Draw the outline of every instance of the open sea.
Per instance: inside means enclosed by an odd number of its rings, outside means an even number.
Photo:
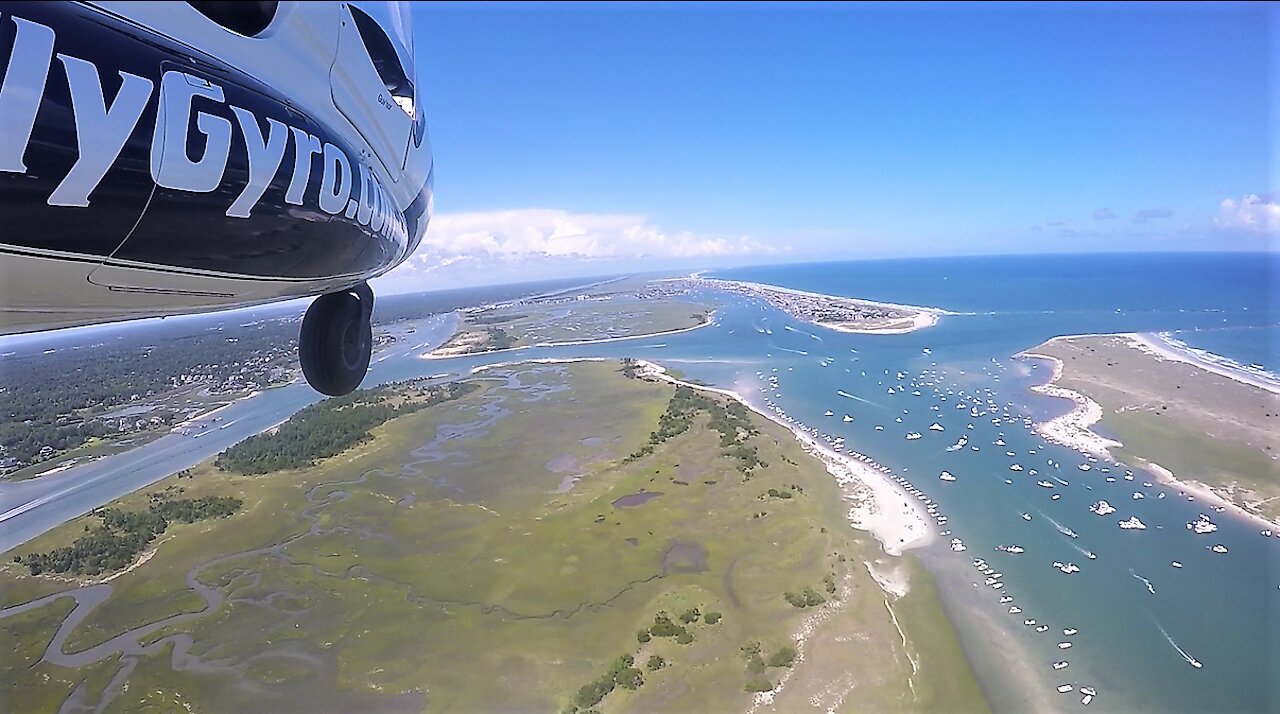
[[[961,314],[944,317],[935,327],[900,336],[845,335],[798,324],[766,307],[733,304],[723,311],[717,332],[745,338],[755,349],[706,347],[706,356],[765,352],[765,359],[725,370],[673,364],[691,377],[735,387],[749,397],[770,398],[790,415],[903,474],[938,503],[969,550],[954,554],[943,537],[920,553],[933,574],[990,701],[1001,711],[1021,711],[1034,707],[1080,709],[1081,685],[1099,692],[1088,708],[1121,711],[1280,711],[1280,538],[1264,538],[1255,524],[1180,498],[1135,467],[1132,482],[1124,479],[1125,468],[1086,460],[1068,449],[1045,444],[1019,420],[976,418],[955,404],[996,404],[1015,416],[1041,420],[1067,411],[1068,403],[1026,391],[1052,374],[1047,363],[1009,358],[1055,335],[1114,332],[1159,332],[1222,363],[1274,375],[1280,365],[1280,255],[1201,254],[1013,257],[882,261],[747,268],[717,272],[714,277],[773,284],[801,290],[943,308]],[[1000,573],[1013,602],[1003,604],[970,562],[983,557]],[[1199,536],[1185,527],[1202,512],[1219,524],[1218,532]],[[761,392],[752,380],[760,369],[779,378],[777,391]],[[1103,498],[1119,510],[1106,518],[1090,513],[1089,506]],[[1117,523],[1138,515],[1147,530],[1120,530]],[[997,544],[1021,544],[1026,552],[1016,556],[993,551]],[[1015,677],[1046,695],[1006,686]],[[1081,571],[1064,575],[1053,563],[1076,563]],[[947,451],[962,433],[969,437],[965,449]],[[1044,633],[1022,623],[1029,618],[1050,626]],[[700,330],[689,341],[723,337]],[[953,483],[938,480],[943,469],[958,477]],[[903,440],[907,430],[924,434],[918,441]],[[1035,485],[1045,477],[1056,483],[1053,490]],[[1219,542],[1229,548],[1225,555],[1208,549]],[[1058,694],[1060,684],[1072,684],[1071,693]],[[915,381],[905,392],[887,389]]]
[[[1160,254],[959,258],[789,265],[716,271],[710,277],[766,283],[806,291],[942,308],[952,312],[933,327],[903,335],[858,335],[835,332],[799,322],[758,300],[712,293],[722,303],[710,327],[680,334],[594,345],[522,350],[495,356],[431,362],[433,371],[456,370],[498,360],[600,356],[645,358],[678,370],[688,378],[736,391],[761,408],[775,408],[906,477],[939,506],[952,533],[915,552],[929,568],[984,691],[997,711],[1083,710],[1081,686],[1097,692],[1087,710],[1138,712],[1280,711],[1280,538],[1262,536],[1255,522],[1210,510],[1134,467],[1090,461],[1072,450],[1044,443],[1030,425],[1068,411],[1067,401],[1035,394],[1028,387],[1048,381],[1053,369],[1044,361],[1012,357],[1056,335],[1121,332],[1165,333],[1222,365],[1237,365],[1273,379],[1280,366],[1276,343],[1280,319],[1280,255]],[[981,557],[1003,575],[998,591],[971,564]],[[1204,513],[1220,527],[1215,533],[1199,536],[1186,527]],[[1089,511],[1102,498],[1119,510],[1104,518]],[[1122,531],[1117,523],[1136,515],[1148,528]],[[995,551],[1000,544],[1023,546],[1020,556]],[[949,538],[962,537],[968,551],[952,552]],[[1080,571],[1064,574],[1054,563],[1075,564]],[[940,471],[948,469],[957,481],[940,481]],[[1052,478],[1053,490],[1036,485]],[[966,446],[951,450],[962,434]]]
[[[934,327],[903,335],[857,335],[834,332],[796,321],[757,300],[714,293],[720,303],[712,325],[689,332],[599,344],[529,349],[427,362],[416,357],[423,349],[398,348],[377,359],[365,384],[447,372],[461,375],[480,364],[536,358],[635,357],[656,361],[693,379],[737,391],[758,407],[768,404],[904,476],[936,502],[953,534],[915,551],[929,569],[987,696],[998,711],[1083,710],[1081,686],[1097,691],[1087,710],[1139,712],[1280,711],[1280,538],[1261,536],[1257,524],[1188,500],[1138,468],[1095,461],[1039,439],[1029,424],[1068,411],[1069,403],[1027,391],[1052,375],[1047,363],[1012,356],[1055,335],[1118,332],[1161,333],[1218,361],[1273,375],[1280,370],[1280,254],[1161,254],[963,258],[788,265],[718,271],[713,277],[765,283],[814,292],[941,308],[952,311]],[[244,412],[245,421],[200,445],[208,454],[243,437],[252,414],[263,414],[258,431],[316,398],[301,384],[264,393],[227,410],[228,422]],[[130,472],[154,479],[184,467],[197,456],[163,440],[129,453]],[[1002,574],[1002,588],[991,588],[971,563],[981,557]],[[1204,512],[1220,527],[1214,534],[1197,535],[1185,526]],[[66,515],[33,509],[29,526],[35,533]],[[453,320],[437,320],[429,331],[437,344],[452,330]],[[1105,518],[1089,511],[1102,498],[1119,509]],[[1121,530],[1117,523],[1136,515],[1146,530]],[[995,551],[999,544],[1021,545],[1019,556]],[[953,553],[947,541],[961,537],[968,551]],[[1074,563],[1080,571],[1064,574],[1054,563]],[[938,479],[942,469],[956,476],[952,483]]]

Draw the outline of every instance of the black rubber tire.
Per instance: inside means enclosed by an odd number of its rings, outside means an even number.
[[[354,292],[339,292],[320,296],[310,306],[303,319],[299,340],[299,359],[303,373],[309,384],[317,391],[328,396],[342,396],[355,390],[366,375],[370,361],[372,346],[372,336],[369,312]],[[371,299],[372,294],[364,289]]]

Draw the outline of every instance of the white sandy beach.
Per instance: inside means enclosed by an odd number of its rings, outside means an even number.
[[[1090,428],[1103,417],[1102,407],[1082,394],[1056,385],[1063,372],[1063,363],[1058,358],[1028,351],[1017,355],[1052,361],[1055,371],[1048,383],[1030,388],[1035,392],[1068,399],[1075,405],[1070,412],[1036,425],[1036,431],[1047,440],[1089,455],[1111,458],[1108,449],[1124,445],[1094,433]],[[1126,338],[1128,346],[1161,360],[1184,363],[1227,378],[1274,393],[1280,393],[1275,385],[1235,370],[1185,354],[1161,341],[1155,341],[1140,333],[1119,333],[1114,336]],[[1243,508],[1202,482],[1178,478],[1174,473],[1154,462],[1134,456],[1137,465],[1155,475],[1160,483],[1186,492],[1214,507],[1222,506],[1235,515],[1245,518],[1264,528],[1273,528],[1280,524]],[[1051,342],[1079,337],[1104,335],[1071,335],[1052,338]]]
[[[888,335],[908,333],[935,325],[941,315],[952,315],[961,314],[938,308],[893,303],[810,292],[761,283],[705,278],[696,273],[688,277],[673,280],[694,280],[715,289],[752,294],[773,303],[770,293],[796,296],[820,301],[830,304],[856,305],[862,307],[872,307],[909,313],[911,318],[901,318],[897,323],[884,326],[862,326],[855,322],[818,321],[801,314],[795,314],[781,306],[775,305],[795,318],[829,329],[846,333]]]
[[[1188,364],[1229,379],[1265,390],[1274,394],[1280,395],[1280,385],[1248,372],[1221,365],[1200,357],[1190,350],[1180,350],[1159,339],[1153,339],[1147,335],[1138,333],[1120,333],[1116,335],[1127,339],[1131,347],[1163,361],[1170,361]]]
[[[898,334],[905,334],[936,325],[939,319],[939,313],[922,311],[915,314],[912,318],[912,324],[899,327],[867,328],[850,327],[847,323],[823,323],[822,326],[836,331],[857,334],[875,334],[879,335]]]
[[[1272,521],[1256,513],[1246,510],[1225,497],[1218,494],[1209,486],[1199,481],[1179,478],[1173,472],[1157,463],[1136,458],[1142,468],[1155,475],[1159,482],[1187,493],[1200,500],[1215,507],[1224,505],[1228,512],[1251,521],[1261,529],[1274,529],[1280,525],[1280,521]]]
[[[851,504],[847,517],[853,527],[870,532],[880,543],[886,553],[897,556],[909,549],[927,544],[933,535],[921,505],[886,476],[868,465],[831,450],[802,430],[781,422],[753,405],[736,392],[686,382],[670,376],[662,366],[646,360],[637,360],[637,364],[645,374],[676,384],[733,398],[758,414],[790,430],[806,452],[820,459],[841,489],[844,498]]]
[[[438,347],[426,353],[419,355],[419,359],[431,360],[494,354],[532,349],[537,348],[575,346],[626,341],[682,333],[706,327],[714,323],[714,312],[710,312],[705,321],[693,326],[664,331],[625,336],[573,341],[545,342],[507,348],[468,353],[446,354],[437,354]]]
[[[1053,375],[1046,384],[1031,387],[1032,391],[1049,396],[1067,399],[1073,402],[1073,408],[1067,413],[1035,425],[1036,432],[1048,441],[1091,455],[1110,457],[1109,448],[1123,446],[1120,442],[1105,438],[1093,432],[1090,428],[1103,417],[1103,409],[1098,403],[1079,393],[1054,384],[1061,377],[1064,367],[1062,361],[1052,356],[1024,351],[1017,356],[1048,360],[1054,365]],[[1065,338],[1055,338],[1051,341]]]
[[[827,300],[839,300],[850,301],[883,308],[914,312],[919,311],[928,312],[938,315],[954,315],[961,314],[940,308],[895,303],[817,293],[767,284],[744,281],[725,280],[713,278],[699,278],[704,282],[743,287],[767,291],[772,291]]]

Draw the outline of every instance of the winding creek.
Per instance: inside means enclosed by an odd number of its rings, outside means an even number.
[[[801,323],[756,300],[724,296],[711,325],[681,334],[611,343],[525,348],[499,354],[421,361],[425,343],[382,352],[371,370],[370,384],[438,374],[465,376],[490,363],[546,359],[641,357],[681,371],[688,378],[734,390],[758,405],[766,398],[804,430],[844,440],[934,502],[970,550],[953,553],[944,537],[914,552],[930,570],[984,691],[997,711],[1081,710],[1080,684],[1098,688],[1089,710],[1141,711],[1269,710],[1280,698],[1275,656],[1280,652],[1280,618],[1275,617],[1280,573],[1280,539],[1261,537],[1253,523],[1214,512],[1133,467],[1135,482],[1123,479],[1125,468],[1096,462],[1088,472],[1081,454],[1042,441],[1027,424],[1061,414],[1071,405],[1027,390],[1048,380],[1048,366],[1011,357],[1057,334],[1211,328],[1224,322],[1247,326],[1266,320],[1265,307],[1247,311],[1217,304],[1216,288],[1195,291],[1192,276],[1181,279],[1173,309],[1150,308],[1163,273],[1134,291],[1082,306],[1069,290],[1056,298],[1029,291],[988,295],[992,286],[1026,284],[1016,264],[1007,276],[957,272],[929,282],[907,270],[861,275],[858,292],[890,301],[919,293],[921,302],[966,311],[916,333],[887,336],[839,334]],[[10,549],[49,528],[186,467],[273,425],[315,399],[303,385],[264,392],[227,410],[243,419],[198,441],[158,442],[59,474],[39,485],[0,484],[0,549]],[[77,600],[43,655],[50,664],[81,666],[120,654],[124,664],[99,703],[77,689],[63,711],[101,711],[139,659],[173,643],[172,667],[189,671],[245,666],[197,657],[189,635],[171,632],[226,606],[224,593],[200,580],[201,574],[232,559],[261,556],[288,560],[288,545],[320,532],[319,515],[358,480],[320,485],[308,492],[308,530],[270,546],[210,560],[187,573],[188,586],[205,600],[205,609],[144,625],[81,652],[62,652],[71,632],[111,594],[110,583],[80,588],[1,610],[0,619],[33,610],[66,596]],[[442,427],[433,439],[414,450],[398,476],[422,479],[425,465],[451,458],[444,441],[482,432],[513,405],[488,401],[468,422]],[[826,282],[781,271],[733,276],[837,294],[853,278],[834,269]],[[999,404],[1000,424],[952,408],[957,400]],[[983,557],[1002,573],[1002,592],[987,588],[971,562]],[[1077,278],[1120,284],[1134,278],[1136,267],[1126,266]],[[1210,538],[1185,527],[1204,512],[1220,527]],[[922,392],[887,394],[899,371]],[[1121,512],[1105,518],[1088,510],[1100,498],[1117,505]],[[1116,523],[1133,515],[1149,527],[1142,531],[1121,530]],[[429,339],[450,333],[453,323],[440,321]],[[1026,549],[1021,556],[996,550],[1012,542]],[[573,613],[511,613],[522,617],[567,617]],[[961,432],[969,437],[963,450],[947,450]],[[1065,629],[1073,631],[1069,651],[1057,646]],[[1068,573],[1053,562],[1076,563],[1080,572]],[[480,372],[483,379],[512,379],[497,372]],[[1035,482],[1056,473],[1052,490]],[[902,439],[911,430],[925,434],[918,442]],[[1069,697],[1054,692],[1062,684],[1074,685]],[[1028,467],[1026,474],[1010,471],[1013,460]],[[1053,670],[1050,664],[1070,659],[1069,669]],[[1230,547],[1226,554],[1209,550],[1216,542]],[[943,469],[957,477],[953,483],[938,478]],[[370,574],[348,569],[347,578]],[[757,374],[778,376],[772,384]]]
[[[172,644],[169,665],[174,671],[215,673],[242,672],[258,658],[286,657],[320,672],[334,668],[324,655],[297,648],[277,648],[234,663],[205,658],[193,652],[194,641],[190,633],[155,635],[217,612],[228,599],[222,590],[205,582],[201,576],[220,565],[262,556],[286,565],[308,565],[314,574],[335,577],[315,564],[295,559],[287,550],[295,542],[329,533],[358,531],[349,526],[322,526],[324,510],[350,497],[344,487],[359,486],[375,475],[419,482],[428,475],[422,466],[441,463],[462,454],[444,448],[451,443],[481,436],[511,410],[513,398],[523,405],[538,402],[549,395],[569,389],[566,383],[550,384],[537,380],[526,383],[521,378],[550,372],[564,376],[564,365],[542,365],[530,368],[488,371],[482,379],[500,383],[488,392],[470,420],[439,424],[433,439],[409,451],[409,457],[394,474],[379,467],[362,472],[359,477],[315,484],[303,494],[310,505],[300,513],[308,529],[268,545],[219,556],[192,567],[185,575],[185,584],[205,602],[200,610],[168,616],[130,629],[80,651],[66,652],[66,644],[71,635],[114,591],[107,582],[73,588],[0,610],[0,620],[38,609],[67,597],[75,601],[75,608],[61,621],[39,661],[69,668],[84,667],[118,657],[121,665],[96,701],[90,701],[83,681],[61,706],[61,714],[100,713],[118,696],[141,658],[160,654]],[[678,572],[700,572],[706,569],[706,552],[698,543],[676,540],[671,542],[660,568],[649,577],[630,581],[608,598],[542,613],[521,613],[497,604],[431,598],[411,592],[407,598],[420,605],[474,607],[484,614],[499,612],[515,619],[569,618],[581,610],[604,608],[636,586]],[[258,598],[240,597],[231,599],[273,609],[283,618],[297,617],[307,609],[288,607],[289,592],[280,590]],[[409,585],[376,575],[357,564],[348,567],[340,577],[384,581],[405,587]],[[402,697],[392,710],[420,711],[421,697]],[[225,587],[241,577],[259,578],[258,574],[236,568],[223,577]],[[461,487],[433,480],[432,487],[462,491]],[[378,710],[386,710],[387,701],[378,699]],[[361,532],[362,537],[379,537],[373,532]]]

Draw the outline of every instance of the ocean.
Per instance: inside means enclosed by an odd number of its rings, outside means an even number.
[[[1029,387],[1049,381],[1052,369],[1046,362],[1012,357],[1056,335],[1121,332],[1166,333],[1220,363],[1275,369],[1280,255],[1164,254],[927,259],[755,267],[713,272],[710,277],[766,283],[799,290],[941,308],[951,312],[934,327],[902,335],[859,335],[834,332],[792,319],[761,301],[712,293],[721,303],[712,326],[686,333],[610,344],[524,350],[493,357],[435,361],[432,367],[459,371],[497,359],[633,356],[658,362],[700,382],[734,390],[761,408],[778,408],[792,419],[875,459],[925,492],[949,519],[946,527],[967,544],[967,552],[952,552],[945,536],[914,552],[929,568],[985,693],[998,711],[1081,710],[1081,686],[1097,692],[1089,710],[1135,712],[1280,711],[1280,538],[1261,537],[1258,525],[1180,496],[1140,469],[1089,461],[1075,451],[1045,443],[1030,427],[1070,409],[1066,401],[1032,393]],[[981,557],[1002,574],[1005,592],[1016,599],[1005,604],[971,563]],[[1220,527],[1213,535],[1197,535],[1186,527],[1204,512]],[[1090,505],[1104,498],[1119,510],[1105,519],[1090,512]],[[1117,522],[1136,515],[1148,528],[1122,531]],[[1020,556],[996,552],[998,544],[1023,546]],[[1080,571],[1066,574],[1053,563],[1076,564]],[[954,483],[938,479],[942,469],[956,476]],[[1217,543],[1228,547],[1226,555],[1209,550]],[[965,447],[948,451],[963,433]],[[921,432],[920,440],[904,440],[907,432]],[[1036,484],[1052,478],[1053,490]]]
[[[736,391],[757,406],[773,405],[801,423],[866,454],[909,480],[935,501],[969,550],[953,553],[945,536],[914,552],[928,566],[986,695],[998,711],[1081,710],[1081,686],[1098,691],[1089,711],[1278,711],[1280,703],[1280,538],[1263,538],[1256,524],[1187,500],[1139,469],[1093,461],[1038,438],[1029,424],[1068,411],[1065,401],[1031,393],[1028,387],[1046,382],[1052,370],[1043,362],[1012,357],[1055,335],[1109,332],[1163,332],[1220,362],[1277,372],[1276,331],[1280,323],[1280,255],[1190,254],[1008,257],[878,261],[746,268],[714,272],[713,277],[766,283],[800,290],[942,308],[951,311],[934,327],[902,335],[846,335],[799,322],[757,300],[709,292],[719,303],[712,325],[688,332],[608,343],[529,349],[444,360],[418,360],[423,345],[404,345],[376,359],[366,385],[444,372],[465,376],[476,365],[536,358],[635,357],[658,362],[692,379]],[[316,398],[302,384],[266,392],[227,410],[228,421],[265,413],[258,430]],[[175,455],[182,445],[162,440],[133,451],[120,464],[152,463],[155,479],[184,466]],[[1000,572],[1011,603],[1003,603],[970,561],[982,557]],[[209,453],[243,437],[238,423],[199,445]],[[1185,527],[1202,513],[1210,514],[1220,530],[1199,536]],[[1100,498],[1119,510],[1105,519],[1088,510]],[[1135,515],[1147,530],[1120,530],[1116,523]],[[445,338],[452,323],[437,320],[434,341]],[[1020,556],[995,551],[1000,544],[1023,546]],[[1079,565],[1079,572],[1064,574],[1054,562]],[[956,476],[954,483],[938,479],[942,469]],[[1208,549],[1217,543],[1229,547],[1224,555]],[[920,440],[904,440],[906,432],[921,432]],[[963,434],[966,446],[950,450]],[[1035,484],[1052,478],[1052,490]],[[116,468],[106,460],[93,467]]]
[[[1089,708],[1117,711],[1277,711],[1280,696],[1280,539],[1261,537],[1256,526],[1178,497],[1139,469],[1128,482],[1120,469],[1096,461],[1087,473],[1076,468],[1087,460],[1065,448],[1047,445],[1019,420],[994,423],[953,406],[995,403],[1038,421],[1068,410],[1065,402],[1026,391],[1049,377],[1047,364],[1009,358],[1055,335],[1109,332],[1162,332],[1221,363],[1276,369],[1278,256],[1220,255],[1047,256],[886,261],[747,268],[717,272],[712,277],[767,283],[801,290],[943,308],[956,313],[932,328],[901,336],[842,335],[800,324],[764,306],[731,305],[721,314],[719,332],[732,331],[765,352],[765,372],[779,376],[779,390],[762,393],[739,365],[731,383],[753,401],[768,397],[806,425],[846,439],[846,444],[906,476],[937,502],[969,550],[953,554],[944,537],[922,551],[987,694],[1000,711],[1021,711],[1032,707],[1079,708],[1081,685],[1098,691]],[[981,556],[1001,572],[1013,603],[1001,603],[969,561]],[[1201,512],[1212,515],[1220,530],[1206,537],[1185,529]],[[1014,462],[1054,480],[1057,501],[1030,476],[1008,470]],[[691,377],[724,384],[729,373],[676,364]],[[1101,518],[1088,510],[1100,498],[1120,509],[1113,517]],[[1148,526],[1144,531],[1121,531],[1116,521],[1136,515]],[[1013,678],[1037,680],[1042,697],[1008,685]],[[1017,556],[994,552],[999,544],[1019,544],[1027,551]],[[968,448],[946,451],[961,433],[968,437]],[[1067,575],[1052,563],[1077,563],[1081,571]],[[1022,623],[1028,618],[1051,628],[1043,634]],[[889,395],[887,389],[913,381],[914,389]],[[1218,542],[1230,548],[1224,556],[1207,549]],[[916,442],[902,439],[907,430],[926,435]],[[943,469],[957,476],[955,483],[938,480]],[[1059,684],[1072,684],[1072,693],[1058,695]],[[1063,671],[1050,668],[1054,661],[1070,662]],[[867,400],[844,399],[838,390]]]

